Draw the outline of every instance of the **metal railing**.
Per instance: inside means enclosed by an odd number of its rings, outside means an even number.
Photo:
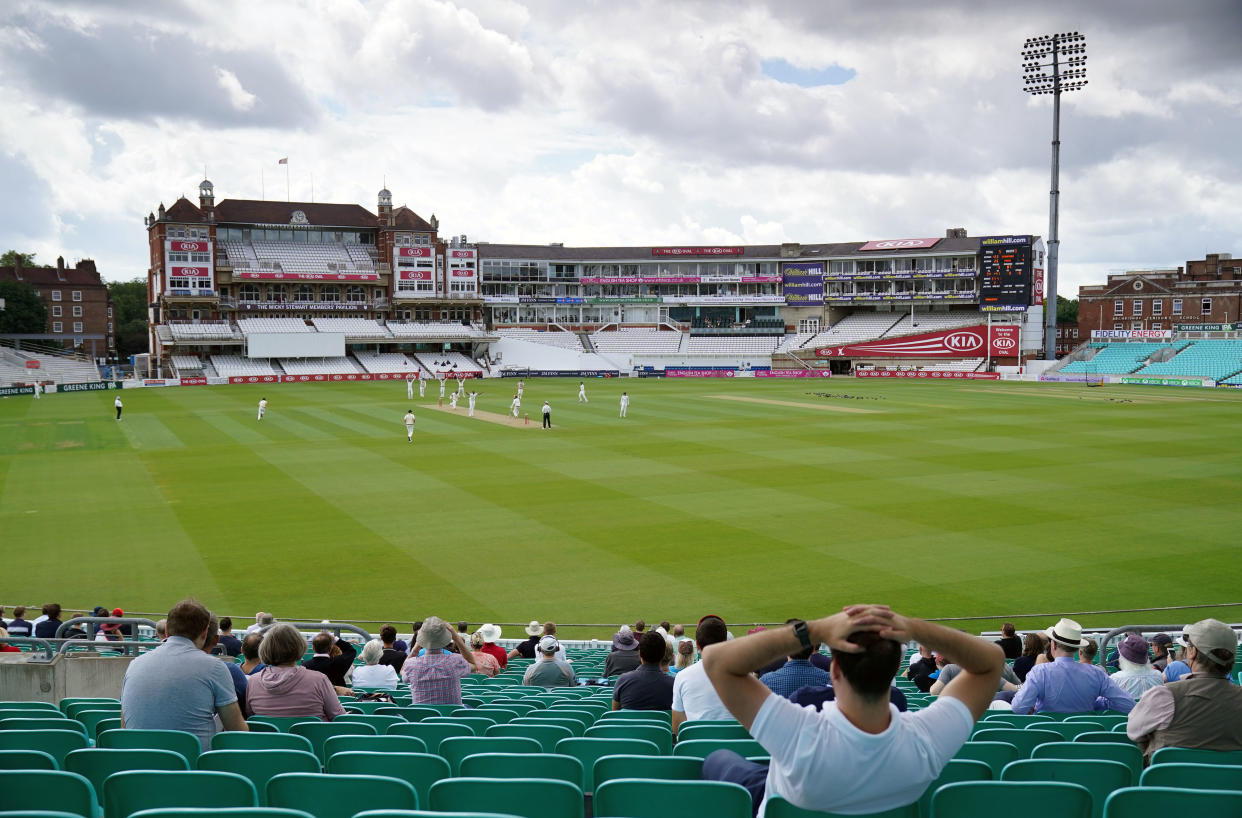
[[[286,621],[282,620],[261,628],[258,632],[263,633],[278,624],[285,624],[292,625],[302,631],[314,630],[319,631],[327,631],[335,635],[337,639],[341,638],[341,631],[347,631],[361,636],[364,644],[372,639],[372,635],[360,627],[347,623],[334,623],[329,621],[311,622]]]

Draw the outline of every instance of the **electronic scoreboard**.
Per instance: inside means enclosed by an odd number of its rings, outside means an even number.
[[[981,277],[980,308],[981,312],[1024,312],[1031,303],[1032,277],[1032,249],[1030,236],[994,236],[981,238]]]

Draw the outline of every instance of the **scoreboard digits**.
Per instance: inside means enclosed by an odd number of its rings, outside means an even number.
[[[994,236],[981,238],[981,277],[980,310],[984,312],[1024,312],[1031,303],[1032,277],[1032,254],[1030,236]]]

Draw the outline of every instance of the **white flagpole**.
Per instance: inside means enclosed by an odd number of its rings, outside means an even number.
[[[265,192],[265,176],[263,167],[261,165],[261,199],[264,200],[266,199]]]

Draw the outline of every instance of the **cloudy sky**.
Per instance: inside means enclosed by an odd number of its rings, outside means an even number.
[[[36,252],[40,261],[94,257],[108,279],[143,275],[148,260],[142,216],[184,194],[194,199],[205,167],[219,198],[286,197],[285,155],[294,198],[321,201],[358,202],[373,210],[381,186],[423,216],[438,215],[443,232],[485,241],[590,245],[807,242],[938,236],[948,227],[966,226],[972,235],[1046,231],[1051,100],[1022,93],[1020,50],[1026,36],[1075,30],[1088,36],[1090,86],[1063,99],[1062,294],[1113,270],[1173,266],[1218,250],[1242,255],[1242,5],[1235,0],[1002,3],[809,0],[289,0],[134,3],[118,0],[5,1],[0,14],[0,246]]]

